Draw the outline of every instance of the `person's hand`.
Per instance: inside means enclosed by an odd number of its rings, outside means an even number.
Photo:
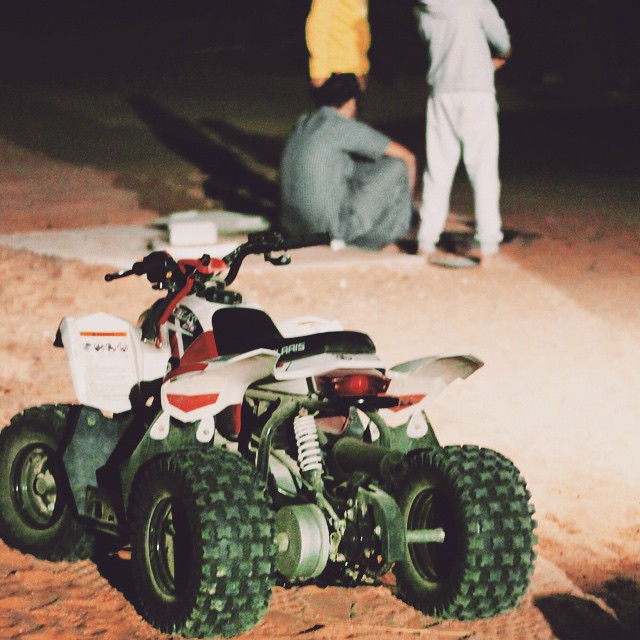
[[[512,51],[510,47],[506,52],[499,56],[492,57],[492,62],[494,66],[495,70],[499,70],[505,63],[511,55]]]
[[[365,75],[361,75],[357,76],[358,83],[361,91],[365,91],[367,87],[367,76]]]
[[[390,141],[384,153],[387,156],[398,158],[405,162],[407,169],[407,173],[409,188],[413,195],[415,191],[416,181],[416,159],[414,154],[408,149],[399,143],[394,141]]]
[[[328,78],[324,77],[322,78],[311,78],[311,81],[310,79],[311,84],[314,88],[318,88],[322,86],[327,80]]]

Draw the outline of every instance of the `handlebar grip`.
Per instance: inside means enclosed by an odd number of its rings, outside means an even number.
[[[324,232],[314,233],[296,236],[285,236],[283,245],[287,249],[294,249],[320,245],[328,245],[330,242],[330,237],[328,233]]]

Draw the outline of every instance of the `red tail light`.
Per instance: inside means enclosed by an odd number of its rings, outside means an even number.
[[[337,370],[315,378],[316,387],[319,392],[327,396],[375,396],[385,393],[389,385],[390,380],[377,371]]]

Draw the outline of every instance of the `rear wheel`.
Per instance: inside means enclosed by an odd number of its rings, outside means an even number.
[[[407,559],[394,567],[400,598],[428,615],[464,620],[491,617],[515,607],[527,591],[535,557],[533,547],[535,543],[533,509],[529,502],[530,495],[518,470],[509,460],[497,452],[470,446],[414,451],[408,455],[410,467],[409,481],[398,497],[408,531],[423,529],[443,529],[445,541],[409,543],[407,547]]]
[[[63,406],[46,405],[29,409],[12,419],[11,423],[0,432],[0,535],[8,545],[42,559],[51,560],[76,560],[88,558],[92,552],[92,538],[77,520],[67,478],[58,450],[64,429],[68,408]]]
[[[182,451],[153,461],[142,473],[135,486],[130,509],[132,530],[134,583],[141,613],[150,623],[164,632],[193,637],[234,636],[257,624],[267,608],[274,580],[275,545],[273,539],[273,517],[264,491],[252,467],[239,456],[220,449]]]

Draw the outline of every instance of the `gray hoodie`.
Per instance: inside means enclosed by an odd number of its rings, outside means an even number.
[[[430,63],[427,81],[432,93],[479,91],[494,92],[494,67],[491,60],[492,56],[505,56],[510,50],[510,38],[506,27],[496,8],[490,0],[419,0],[415,12],[421,34],[429,46]]]

